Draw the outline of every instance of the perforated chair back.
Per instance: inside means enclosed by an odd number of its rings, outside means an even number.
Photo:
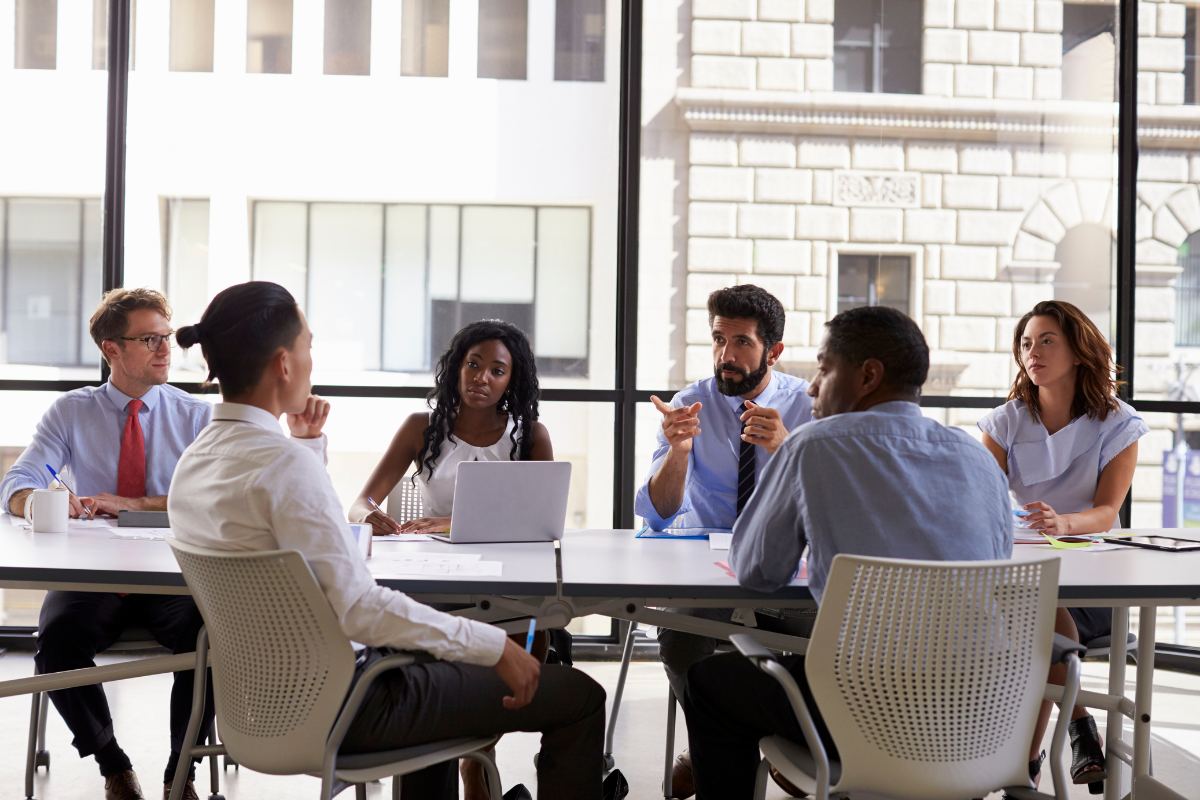
[[[1058,558],[1024,562],[923,562],[841,555],[834,558],[804,666],[814,698],[839,751],[842,769],[835,792],[877,792],[891,796],[938,798],[981,797],[995,787],[1028,785],[1028,752],[1050,660],[1059,566]]]
[[[400,480],[389,494],[386,503],[386,510],[388,515],[398,522],[402,523],[424,516],[422,495],[420,486],[413,482],[412,475],[406,475]]]
[[[216,713],[221,734],[230,755],[240,764],[270,774],[320,773],[325,743],[350,687],[354,669],[353,649],[302,556],[296,551],[219,551],[170,540],[171,547],[203,618],[209,636]]]

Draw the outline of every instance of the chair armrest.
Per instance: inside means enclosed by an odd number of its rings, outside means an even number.
[[[1068,638],[1055,632],[1052,647],[1051,664],[1065,663],[1069,655],[1074,653],[1081,659],[1086,652],[1087,648],[1083,645]]]
[[[760,643],[750,634],[737,633],[729,635],[729,640],[744,657],[756,662],[763,660],[774,660],[775,654]]]
[[[385,672],[422,661],[437,660],[425,653],[398,651],[381,658],[371,664],[358,676],[340,710],[327,740],[325,758],[327,762],[335,757],[348,730],[359,710],[372,683]]]

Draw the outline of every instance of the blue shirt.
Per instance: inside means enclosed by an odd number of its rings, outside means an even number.
[[[840,552],[879,557],[937,560],[991,560],[1011,557],[1011,518],[1006,481],[994,458],[968,434],[924,417],[915,402],[881,403],[863,412],[845,413],[817,420],[791,434],[769,462],[754,495],[735,525],[729,561],[743,587],[766,592],[782,588],[793,579],[806,544],[809,548],[808,581],[813,597],[819,601],[835,554]]]
[[[635,500],[635,511],[654,531],[670,527],[695,527],[732,528],[736,517],[737,477],[742,425],[739,417],[746,410],[743,397],[722,395],[717,389],[715,376],[691,384],[676,394],[671,403],[672,408],[680,408],[699,401],[703,404],[699,414],[701,434],[693,440],[682,502],[674,514],[660,516],[649,496],[649,481],[658,471],[667,455],[669,446],[660,426],[649,474],[638,490]],[[812,415],[812,400],[807,394],[808,381],[773,370],[768,385],[753,401],[758,405],[779,410],[784,427],[791,431],[809,421]],[[756,452],[756,476],[761,477],[771,455],[761,445]]]
[[[99,387],[85,387],[68,392],[58,397],[40,420],[32,441],[6,474],[0,486],[0,499],[7,510],[12,494],[22,489],[47,487],[53,480],[44,465],[48,464],[57,469],[73,490],[84,496],[116,492],[121,438],[126,421],[126,407],[131,399],[108,382]],[[146,496],[166,496],[179,457],[211,419],[211,405],[169,385],[154,386],[140,398],[144,402],[138,414],[146,449]]]
[[[1058,514],[1076,513],[1092,509],[1100,474],[1113,458],[1148,432],[1148,426],[1132,407],[1119,400],[1117,409],[1109,412],[1104,420],[1082,415],[1051,435],[1020,400],[1012,400],[989,413],[977,425],[1007,453],[1008,482],[1015,498],[1022,505],[1036,501],[1047,502]],[[1120,524],[1115,518],[1111,525]]]

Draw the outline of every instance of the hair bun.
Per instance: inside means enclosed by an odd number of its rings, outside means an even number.
[[[180,328],[176,333],[176,339],[178,343],[182,348],[187,349],[200,342],[201,338],[201,331],[199,325],[190,325]]]

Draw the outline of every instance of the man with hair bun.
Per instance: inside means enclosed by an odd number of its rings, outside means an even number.
[[[808,381],[774,370],[783,350],[785,311],[779,300],[757,285],[743,284],[717,290],[709,296],[707,305],[712,345],[714,375],[685,387],[667,404],[657,397],[650,398],[663,417],[649,474],[636,495],[635,510],[654,531],[669,528],[732,528],[770,459],[791,431],[811,419],[811,401],[806,393]],[[687,671],[693,664],[715,652],[718,640],[661,628],[658,638],[660,656],[676,698],[683,702]],[[676,761],[672,782],[674,797],[685,798],[692,794],[691,757],[686,750]],[[734,609],[684,608],[671,610],[726,623],[734,617]]]
[[[154,290],[114,289],[104,295],[89,322],[90,333],[111,371],[109,381],[98,387],[84,387],[60,395],[43,416],[31,442],[0,483],[0,500],[9,513],[22,516],[32,490],[46,487],[51,480],[46,464],[69,476],[70,488],[81,494],[69,496],[71,517],[116,516],[120,510],[166,510],[167,491],[179,457],[211,419],[211,406],[166,383],[171,361],[171,312],[165,297]],[[111,646],[126,628],[146,628],[157,641],[177,654],[192,651],[202,621],[191,597],[60,591],[49,591],[42,605],[38,628],[37,673],[42,674],[94,666],[94,656]],[[50,698],[73,734],[73,743],[81,757],[95,756],[104,779],[106,800],[138,800],[144,796],[129,759],[116,740],[104,688],[99,684],[51,692]],[[175,672],[170,704],[171,756],[163,776],[167,789],[170,785],[191,708],[193,672]],[[185,798],[197,797],[190,780]]]

